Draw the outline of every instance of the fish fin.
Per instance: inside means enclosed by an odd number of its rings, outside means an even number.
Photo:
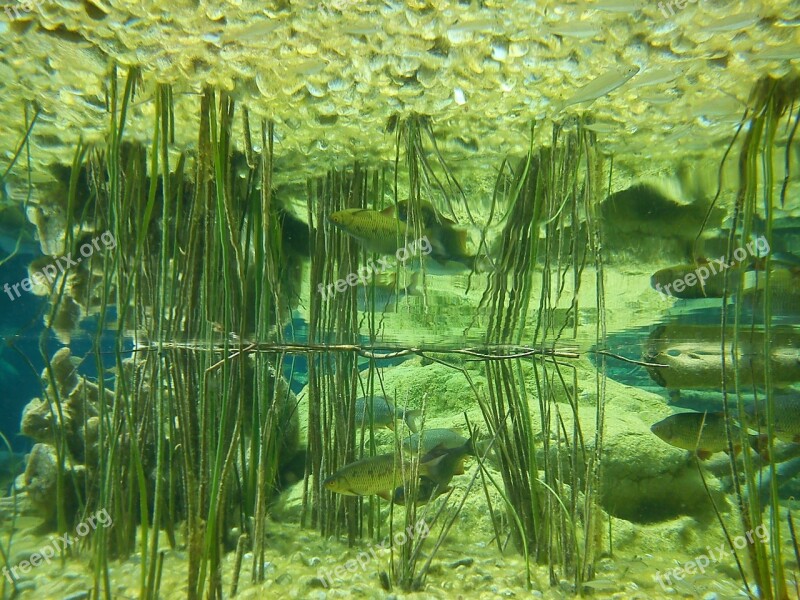
[[[465,473],[464,466],[464,457],[461,457],[457,462],[454,468],[453,473],[453,474],[457,475],[461,475]]]
[[[433,452],[435,452],[437,448],[443,447],[443,445],[439,445],[420,460],[419,470],[419,474],[433,481],[438,481],[438,477],[437,473],[439,465],[447,455],[446,451],[431,458],[429,458]]]
[[[395,211],[395,206],[390,204],[390,205],[383,209],[379,211],[378,212],[383,215],[388,216],[393,216]]]
[[[378,491],[380,492],[376,492],[376,495],[389,502],[393,502],[393,493],[391,493],[387,491]]]
[[[391,421],[385,426],[389,429],[393,431],[395,426],[393,421]]]
[[[471,436],[465,443],[463,447],[464,451],[466,455],[475,456],[477,455],[475,446],[473,442],[473,438]]]
[[[406,411],[404,419],[409,429],[413,433],[418,433],[418,428],[417,421],[421,416],[421,410],[410,410]]]
[[[696,454],[699,460],[706,460],[711,457],[712,453],[711,451],[703,449],[697,449]]]
[[[440,458],[448,453],[448,449],[444,443],[440,443],[425,454],[421,459],[420,463],[428,463]]]

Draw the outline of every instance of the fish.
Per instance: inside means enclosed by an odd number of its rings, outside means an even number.
[[[800,443],[800,399],[792,396],[781,396],[773,398],[773,430],[776,438],[781,441],[787,442]],[[754,429],[758,429],[761,433],[765,434],[767,430],[767,411],[766,402],[762,401],[746,409],[746,425]]]
[[[355,419],[357,428],[364,429],[369,427],[371,417],[373,426],[377,428],[385,427],[394,430],[395,420],[402,419],[413,433],[417,433],[417,421],[421,415],[420,410],[397,410],[391,401],[382,396],[373,396],[370,403],[365,397],[356,399]]]
[[[462,447],[468,440],[451,429],[438,428],[434,428],[415,433],[407,437],[403,441],[402,446],[404,451],[419,454],[426,455],[432,451],[437,447],[442,446],[449,449]]]
[[[408,455],[393,452],[366,458],[347,464],[323,481],[323,487],[331,492],[344,495],[357,496],[376,495],[391,500],[395,493],[399,483],[402,487],[414,471],[415,461]],[[444,454],[426,460],[420,459],[417,463],[417,476],[428,476],[432,469],[436,471],[433,477],[429,477],[434,481],[438,481],[447,465],[437,468],[438,463],[446,461]]]
[[[559,112],[565,108],[572,105],[587,102],[591,103],[598,98],[606,95],[620,87],[633,77],[639,72],[640,68],[635,66],[622,66],[611,70],[597,77],[582,87],[578,89],[574,95],[561,103],[558,110]]]
[[[728,452],[728,444],[725,427],[725,417],[723,412],[682,412],[670,416],[652,425],[651,430],[655,435],[672,446],[696,452],[697,457],[701,460],[706,460],[713,454],[717,452]],[[759,453],[763,453],[765,449],[765,440],[763,436],[748,434],[750,446]],[[739,441],[740,426],[731,423],[731,432],[735,456],[742,450]]]
[[[389,490],[395,490],[398,482],[402,482],[403,473],[410,474],[412,466],[410,461],[404,462],[400,456],[394,453],[388,453],[380,455],[362,459],[346,465],[324,480],[323,487],[331,492],[345,495],[362,496],[385,493]]]

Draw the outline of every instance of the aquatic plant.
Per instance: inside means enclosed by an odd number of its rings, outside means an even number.
[[[762,506],[759,492],[759,470],[746,452],[743,459],[745,487],[738,482],[736,462],[731,458],[734,486],[743,534],[764,526],[764,509],[769,508],[770,544],[751,543],[745,546],[757,591],[752,590],[730,536],[725,529],[729,546],[736,559],[746,590],[763,598],[789,598],[783,556],[784,549],[774,451],[775,425],[775,386],[772,375],[772,355],[778,343],[772,309],[774,291],[771,284],[771,256],[767,254],[763,271],[763,300],[758,321],[755,312],[749,322],[744,316],[742,303],[735,303],[732,317],[723,309],[721,320],[721,344],[723,405],[727,420],[729,445],[732,451],[734,442],[730,420],[733,416],[746,423],[745,399],[748,395],[764,409],[768,443],[770,484],[768,502]],[[765,77],[757,83],[751,93],[748,107],[726,157],[743,131],[738,163],[740,179],[734,202],[726,255],[728,263],[732,262],[735,249],[744,246],[751,238],[758,215],[758,197],[762,202],[764,234],[769,246],[773,247],[773,218],[778,202],[784,207],[790,177],[790,153],[800,114],[797,110],[797,102],[800,97],[800,80],[795,74],[780,79]],[[784,176],[780,186],[776,183],[774,154],[778,130],[783,120],[786,126]],[[754,333],[761,331],[763,342],[761,361],[742,355]],[[757,378],[764,381],[763,395],[756,387],[743,384],[744,377],[753,378],[752,369],[761,369],[757,363],[763,364],[763,373],[758,373]],[[722,304],[726,306],[731,286],[729,272],[725,270],[725,291]],[[731,405],[729,396],[735,394],[736,410]],[[733,390],[728,382],[731,368],[733,372]]]
[[[481,303],[488,306],[489,318],[485,342],[489,347],[510,348],[511,361],[493,357],[485,362],[489,398],[481,398],[480,405],[500,459],[505,506],[515,547],[530,560],[547,563],[554,579],[557,573],[573,580],[576,587],[592,576],[594,559],[602,541],[598,489],[602,443],[604,391],[602,366],[597,376],[596,433],[591,450],[583,436],[577,407],[576,380],[562,373],[571,366],[560,363],[553,351],[569,331],[577,331],[579,289],[584,268],[589,260],[597,272],[597,343],[601,347],[604,340],[602,266],[599,250],[599,225],[593,211],[599,199],[601,162],[593,144],[593,135],[579,127],[575,133],[567,133],[559,126],[554,126],[551,147],[536,149],[531,146],[528,156],[510,170],[508,184],[499,179],[495,198],[506,189],[508,208],[499,256]],[[531,325],[528,317],[537,268],[542,268],[539,304]],[[565,397],[572,413],[572,431],[567,431],[555,397]],[[542,447],[539,455],[530,405],[538,403]],[[527,396],[526,378],[534,377],[538,397],[532,403]],[[523,341],[538,352],[515,351]],[[555,448],[550,444],[552,430],[558,431]],[[530,357],[529,369],[523,367],[523,357]]]

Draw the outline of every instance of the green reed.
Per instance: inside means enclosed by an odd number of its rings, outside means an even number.
[[[724,411],[727,416],[728,434],[734,485],[743,534],[764,525],[764,509],[769,508],[770,545],[755,543],[746,545],[747,557],[760,598],[789,598],[786,587],[777,474],[774,460],[775,386],[772,381],[772,357],[777,344],[772,308],[773,296],[770,268],[773,257],[766,255],[763,275],[764,288],[761,309],[761,325],[755,324],[756,310],[749,324],[744,318],[742,302],[734,303],[732,335],[728,339],[730,318],[723,307],[721,321],[722,381]],[[738,163],[740,178],[733,208],[732,222],[727,243],[727,261],[732,263],[734,251],[748,242],[753,231],[759,196],[762,202],[765,227],[763,234],[772,249],[774,211],[779,202],[782,207],[790,180],[789,154],[797,124],[797,117],[792,125],[792,109],[800,98],[800,80],[795,75],[779,79],[767,77],[760,80],[752,91],[748,108],[735,137],[744,132]],[[748,453],[744,453],[744,473],[747,495],[736,476],[737,468],[732,450],[734,442],[730,426],[730,417],[734,416],[746,423],[745,400],[746,395],[763,404],[766,417],[771,485],[768,505],[762,506],[759,495],[759,472]],[[763,400],[756,386],[748,387],[740,382],[741,372],[754,368],[742,353],[763,328],[763,373],[759,373],[764,382]],[[778,129],[784,119],[788,133],[785,151],[784,176],[777,199],[774,167],[774,151]],[[727,306],[733,276],[738,277],[738,289],[742,289],[744,274],[732,275],[726,270],[723,306]],[[736,413],[729,400],[728,372],[731,367],[734,374],[732,391],[736,397]],[[726,530],[728,543],[739,564],[739,557]],[[744,583],[752,595],[746,575],[740,569]],[[746,443],[744,428],[739,443]],[[732,364],[728,365],[728,345]]]
[[[59,464],[57,499],[59,531],[64,531],[77,515],[65,499],[78,497],[78,515],[103,508],[113,517],[113,529],[98,528],[93,537],[95,596],[112,598],[109,559],[140,552],[139,597],[158,598],[164,557],[160,535],[163,530],[171,547],[186,543],[188,597],[222,597],[222,560],[231,529],[239,529],[240,541],[252,539],[255,555],[264,559],[267,508],[275,492],[280,449],[293,411],[288,387],[280,383],[283,354],[252,353],[250,340],[270,340],[290,311],[283,286],[286,276],[278,211],[272,197],[273,127],[265,122],[260,124],[261,154],[254,154],[246,113],[242,125],[248,173],[241,181],[233,171],[236,107],[229,97],[206,90],[201,99],[201,121],[196,155],[178,154],[175,163],[173,99],[170,87],[155,87],[152,137],[147,147],[123,141],[125,126],[140,81],[138,71],[132,69],[120,94],[115,73],[110,81],[108,142],[103,151],[78,146],[72,166],[67,201],[67,248],[74,248],[85,231],[111,231],[117,244],[114,252],[93,257],[79,291],[72,276],[60,279],[52,294],[47,322],[56,326],[56,316],[68,302],[78,302],[82,312],[98,315],[99,325],[92,342],[98,372],[103,372],[101,335],[107,328],[110,307],[116,307],[115,386],[106,390],[103,377],[98,378],[99,398],[113,397],[113,402],[99,401],[95,458],[86,464],[89,474],[81,491],[65,477],[71,450],[63,428],[54,427],[53,436]],[[52,423],[63,422],[58,376],[47,361]],[[181,541],[175,523],[186,522],[186,539]],[[131,334],[139,345],[132,354],[127,344]],[[263,581],[263,569],[254,568],[253,580]]]
[[[598,494],[602,441],[604,395],[602,365],[598,373],[594,449],[589,452],[581,429],[576,396],[578,375],[564,376],[571,368],[548,354],[568,331],[577,332],[579,288],[584,268],[590,260],[597,274],[596,307],[598,317],[597,342],[601,347],[604,338],[602,268],[599,252],[599,226],[593,210],[599,199],[601,165],[591,135],[579,128],[577,133],[567,134],[555,125],[550,148],[533,149],[505,178],[498,178],[494,202],[504,199],[509,204],[499,254],[481,303],[490,311],[485,344],[518,346],[523,340],[541,351],[528,363],[535,382],[541,425],[541,453],[537,455],[536,433],[526,386],[528,375],[521,359],[486,361],[488,396],[479,402],[498,454],[512,539],[527,560],[548,563],[555,584],[556,573],[574,580],[576,587],[592,576],[594,558],[602,540]],[[528,316],[539,261],[541,266],[541,294],[538,308],[532,318]],[[573,422],[572,431],[567,430],[556,397],[566,397]],[[559,308],[568,281],[571,285],[568,309]],[[555,448],[549,438],[552,430],[558,432]]]

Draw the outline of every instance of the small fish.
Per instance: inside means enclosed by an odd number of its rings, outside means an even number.
[[[403,447],[404,451],[425,455],[429,453],[439,446],[449,449],[463,447],[468,440],[451,429],[437,428],[432,429],[427,429],[421,432],[412,434],[403,440]]]
[[[419,410],[397,410],[392,402],[382,396],[374,396],[370,402],[364,397],[356,399],[355,418],[356,426],[362,429],[370,427],[370,417],[374,427],[378,428],[385,427],[393,430],[395,421],[399,419],[405,421],[409,429],[416,434],[417,430],[417,421],[421,414]]]
[[[725,428],[725,418],[723,412],[700,413],[696,412],[685,412],[672,415],[651,426],[651,431],[661,439],[671,445],[680,448],[696,452],[697,457],[701,460],[705,460],[718,451],[728,452],[728,445]],[[751,448],[761,453],[764,449],[764,437],[756,435],[748,435]],[[732,440],[734,444],[734,454],[738,454],[742,449],[738,443],[740,427],[732,423],[731,428]]]
[[[431,479],[423,476],[419,478],[415,499],[415,504],[420,505],[425,504],[431,500],[452,490],[452,486],[442,486]],[[399,505],[405,505],[413,493],[408,484],[407,484],[402,486],[398,486],[391,495],[381,495],[385,499]]]
[[[582,87],[577,90],[575,94],[560,105],[559,110],[575,104],[593,101],[598,98],[606,95],[620,87],[637,74],[640,70],[638,66],[623,66],[611,70],[597,77]]]

